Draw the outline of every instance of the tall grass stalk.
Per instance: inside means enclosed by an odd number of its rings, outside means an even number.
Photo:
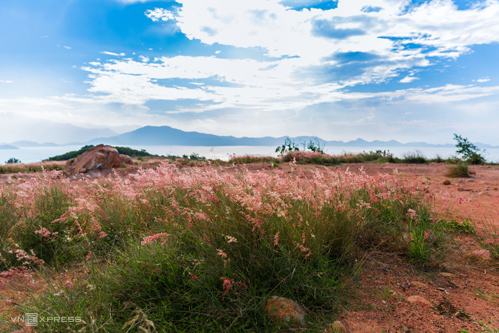
[[[304,177],[286,174],[277,169],[270,173],[244,171],[232,174],[212,167],[180,169],[171,164],[163,164],[156,169],[143,170],[127,178],[121,178],[116,174],[110,178],[78,181],[58,180],[56,174],[46,173],[15,188],[0,190],[0,220],[14,219],[0,236],[1,274],[6,280],[30,268],[49,267],[57,269],[83,263],[88,271],[86,279],[71,284],[51,283],[52,287],[63,292],[32,294],[31,301],[22,306],[22,311],[47,316],[63,315],[83,318],[81,323],[73,323],[72,330],[116,332],[130,330],[169,332],[274,331],[282,324],[271,322],[263,309],[268,298],[273,295],[291,298],[303,305],[311,316],[309,325],[318,325],[317,319],[335,313],[343,303],[343,293],[356,267],[355,262],[375,247],[409,256],[422,263],[430,262],[440,247],[439,235],[429,213],[429,199],[415,191],[414,186],[396,175],[372,176],[324,169]],[[42,323],[38,328],[40,332],[64,331],[68,323]],[[414,233],[413,239],[423,248],[419,252],[401,236],[407,233]],[[424,237],[428,231],[432,238]]]

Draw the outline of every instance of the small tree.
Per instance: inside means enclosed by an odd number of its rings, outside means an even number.
[[[4,163],[8,164],[12,164],[21,163],[21,160],[20,160],[16,158],[12,157],[13,158],[10,158]]]
[[[476,165],[477,164],[485,164],[485,159],[480,153],[481,150],[477,148],[477,146],[472,143],[468,141],[468,139],[454,133],[454,138],[457,142],[456,146],[458,149],[455,153],[463,155],[467,163]]]
[[[322,147],[321,146],[320,142],[317,137],[313,139],[315,140],[310,140],[306,148],[313,152],[318,152],[322,154],[324,154],[324,151]]]
[[[287,139],[286,137],[285,142],[282,146],[278,146],[275,151],[275,152],[280,154],[281,155],[282,155],[287,152],[292,152],[299,151],[299,147],[292,141],[288,138]]]

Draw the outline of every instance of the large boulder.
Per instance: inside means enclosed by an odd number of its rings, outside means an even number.
[[[100,144],[100,145],[94,147],[77,157],[72,163],[68,164],[68,166],[65,170],[65,174],[69,176],[94,170],[102,170],[120,167],[123,163],[128,164],[133,163],[130,157],[126,155],[120,156],[119,152],[113,147]]]

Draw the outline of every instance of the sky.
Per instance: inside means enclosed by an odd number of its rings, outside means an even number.
[[[406,142],[452,143],[453,132],[471,140],[499,146],[499,0],[340,0],[336,1],[314,0],[188,0],[166,1],[131,0],[1,0],[0,5],[0,143],[24,139],[64,141],[67,137],[43,131],[47,124],[58,123],[87,128],[109,128],[118,133],[149,125],[166,125],[183,130],[241,137],[314,135],[327,140],[395,140]]]

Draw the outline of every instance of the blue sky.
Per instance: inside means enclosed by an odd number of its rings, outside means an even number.
[[[10,142],[21,139],[43,139],[33,126],[50,122],[65,123],[88,128],[108,128],[121,132],[147,125],[167,125],[184,130],[236,136],[314,135],[331,140],[351,140],[361,137],[368,140],[424,141],[438,143],[452,142],[453,132],[475,141],[492,144],[499,143],[499,62],[499,1],[443,0],[436,1],[374,0],[287,0],[281,1],[189,0],[167,1],[105,0],[4,0],[0,5],[0,142]]]

